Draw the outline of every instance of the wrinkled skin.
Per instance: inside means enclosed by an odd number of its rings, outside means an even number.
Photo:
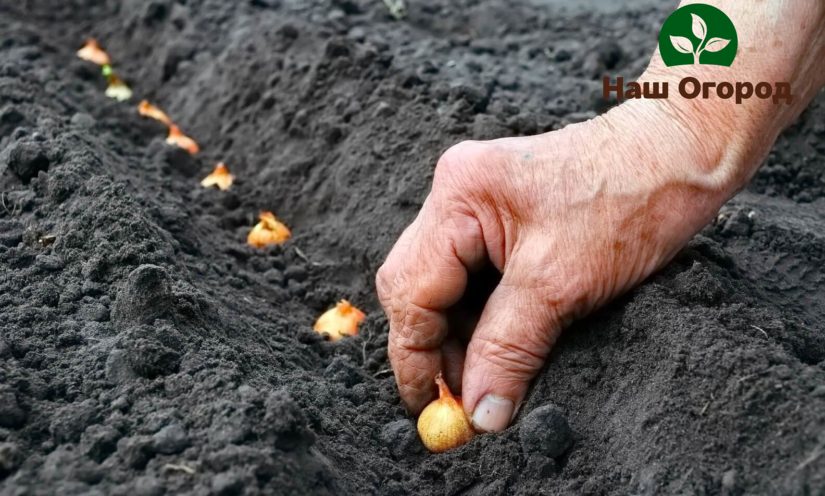
[[[443,368],[452,387],[463,392],[465,408],[471,410],[484,393],[505,391],[515,406],[523,399],[527,384],[540,367],[564,324],[634,285],[672,257],[691,235],[712,217],[724,192],[699,174],[694,177],[656,160],[654,142],[671,142],[679,124],[661,124],[658,136],[634,137],[632,131],[616,132],[622,118],[660,119],[664,108],[646,104],[619,108],[602,118],[541,136],[460,143],[446,152],[437,165],[432,190],[416,220],[402,235],[378,275],[377,284],[382,304],[391,311],[390,356],[402,394],[412,411],[419,412],[432,396],[434,375]],[[465,351],[462,336],[452,336],[447,326],[447,310],[458,302],[465,291],[469,273],[480,270],[489,261],[503,276],[490,296]],[[691,162],[707,160],[702,149],[673,149]],[[638,140],[634,147],[618,146],[624,140]]]
[[[461,143],[448,150],[438,161],[431,190],[417,218],[403,233],[376,276],[377,291],[390,323],[389,353],[401,397],[412,413],[418,413],[435,395],[434,376],[442,370],[451,388],[462,393],[464,407],[478,431],[500,431],[508,426],[524,398],[530,381],[541,367],[564,325],[633,287],[672,258],[752,176],[784,126],[799,114],[825,81],[820,61],[825,55],[825,5],[813,0],[790,3],[767,0],[762,9],[749,8],[748,2],[725,3],[726,10],[739,28],[742,53],[756,53],[756,45],[774,48],[760,49],[760,58],[741,57],[734,69],[694,66],[666,69],[656,55],[641,81],[669,80],[675,92],[679,79],[689,75],[705,80],[792,81],[796,93],[793,105],[753,99],[740,105],[714,97],[704,100],[636,100],[622,104],[597,119],[538,136]],[[455,312],[473,276],[490,263],[502,275],[476,320],[465,313],[456,321]],[[782,43],[762,43],[775,23],[778,9],[786,22],[798,22],[801,27],[791,35],[779,33]]]

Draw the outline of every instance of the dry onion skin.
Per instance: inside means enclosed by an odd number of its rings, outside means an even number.
[[[213,171],[201,181],[201,186],[208,188],[216,185],[220,190],[224,191],[228,190],[233,183],[234,177],[229,171],[227,167],[223,162],[219,162]]]
[[[439,398],[433,401],[421,412],[417,424],[419,435],[426,448],[433,453],[441,453],[458,447],[470,441],[475,433],[462,405],[460,397],[453,396],[440,372],[435,379],[439,392]]]
[[[327,337],[333,342],[337,341],[346,336],[354,336],[358,334],[358,328],[360,324],[365,318],[365,314],[346,300],[341,300],[336,306],[322,314],[317,320],[314,326],[315,331]]]
[[[93,38],[89,38],[81,49],[77,51],[77,56],[82,59],[96,64],[102,66],[112,64],[109,55],[102,49],[97,41]]]
[[[172,123],[169,127],[169,134],[166,140],[167,144],[180,147],[193,155],[199,152],[200,149],[197,143],[191,138],[182,133],[178,126]]]
[[[142,100],[138,106],[138,113],[142,116],[154,119],[163,123],[169,126],[174,125],[168,115],[157,107],[146,100]]]
[[[291,236],[291,231],[270,212],[261,212],[258,223],[253,228],[248,235],[247,241],[249,245],[258,248],[262,248],[273,245],[280,245],[287,241]]]

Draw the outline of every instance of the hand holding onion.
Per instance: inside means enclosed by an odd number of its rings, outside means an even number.
[[[475,433],[461,403],[461,397],[454,397],[440,373],[434,378],[439,390],[439,397],[424,408],[419,417],[417,425],[420,438],[427,449],[435,453],[440,453],[460,446],[471,440]]]
[[[648,148],[657,152],[640,168],[637,145],[617,147],[606,156],[603,149],[605,143],[638,143],[631,129],[656,129],[659,136],[682,136],[682,125],[652,100],[617,107],[604,117],[538,136],[463,143],[448,150],[436,166],[432,189],[414,223],[405,230],[377,274],[376,287],[390,324],[388,352],[402,398],[410,411],[419,412],[433,399],[432,380],[440,370],[449,377],[460,377],[463,405],[476,431],[501,432],[509,426],[526,395],[531,379],[540,371],[563,326],[640,282],[672,257],[718,210],[727,197],[714,188],[700,189],[702,166],[686,171],[681,163],[704,164],[706,144],[696,148],[691,141],[645,138]],[[490,266],[501,276],[479,311],[470,336],[449,318],[471,288],[473,277]]]

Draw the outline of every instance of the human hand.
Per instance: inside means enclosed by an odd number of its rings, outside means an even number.
[[[415,221],[405,230],[377,274],[377,291],[390,323],[389,355],[402,398],[412,413],[418,413],[435,395],[434,377],[442,369],[452,390],[462,392],[463,404],[477,431],[500,431],[508,426],[563,326],[635,285],[664,264],[711,218],[737,187],[725,174],[710,173],[724,154],[724,141],[698,143],[685,120],[659,101],[634,101],[618,107],[602,117],[541,136],[461,143],[448,150],[438,162],[431,191]],[[448,312],[467,291],[468,276],[490,263],[502,274],[500,282],[489,297],[466,347],[460,329],[448,326]]]
[[[794,103],[782,106],[757,98],[741,103],[717,97],[702,99],[635,100],[622,104],[600,118],[540,136],[462,143],[448,150],[438,162],[431,192],[414,222],[404,232],[376,276],[378,294],[390,322],[389,355],[403,401],[416,414],[435,396],[434,376],[441,370],[453,391],[463,391],[463,405],[478,431],[500,431],[510,423],[525,395],[529,382],[541,367],[563,325],[634,286],[666,262],[717,212],[719,207],[751,178],[781,130],[793,121],[825,83],[821,62],[825,52],[825,6],[817,0],[790,2],[772,0],[756,10],[749,2],[706,1],[724,8],[737,25],[740,41],[740,56],[733,67],[689,66],[666,68],[657,52],[640,81],[669,81],[676,87],[683,76],[693,76],[705,81],[789,81],[793,89]],[[467,290],[468,276],[490,263],[501,273],[501,280],[487,301],[477,323],[471,320],[448,326],[448,317]],[[800,29],[781,33],[773,29],[778,18]]]

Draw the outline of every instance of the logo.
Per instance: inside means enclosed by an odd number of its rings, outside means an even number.
[[[737,54],[738,44],[737,32],[733,23],[724,12],[712,6],[703,4],[694,4],[677,9],[664,23],[659,36],[659,50],[665,64],[669,67],[683,65],[708,65],[731,66]]]
[[[717,8],[706,4],[691,4],[677,10],[669,16],[662,27],[659,37],[659,51],[664,63],[668,67],[691,65],[712,65],[730,67],[736,58],[738,50],[738,35],[734,24],[726,14]],[[795,100],[790,82],[749,81],[745,80],[702,80],[701,74],[708,72],[697,68],[694,75],[683,77],[676,86],[680,97],[684,99],[723,100],[732,100],[738,105],[752,99],[771,100],[775,104],[791,104]],[[677,84],[672,80],[635,82],[625,83],[623,76],[610,77],[603,77],[603,98],[609,101],[613,95],[620,102],[626,99],[668,99],[671,95],[671,84]],[[736,76],[731,71],[730,76]]]

